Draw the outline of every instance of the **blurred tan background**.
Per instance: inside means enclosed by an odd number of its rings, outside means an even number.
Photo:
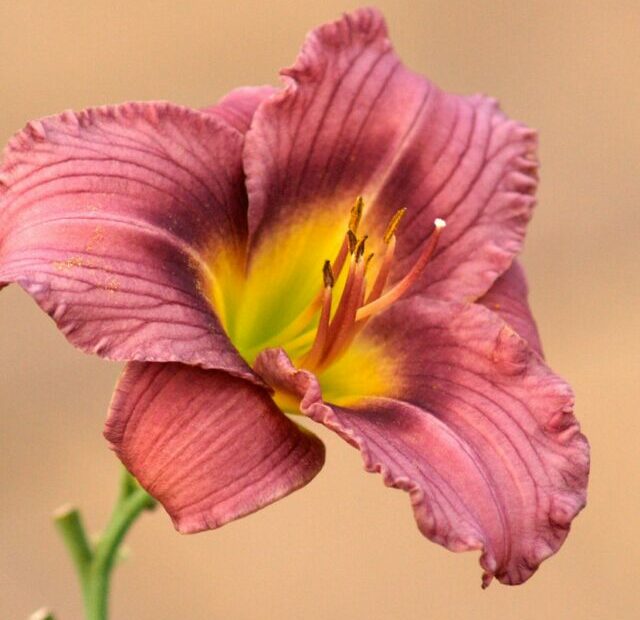
[[[328,466],[310,486],[261,512],[214,532],[190,537],[177,536],[162,510],[142,518],[130,536],[131,558],[115,573],[113,620],[316,620],[445,620],[466,619],[625,620],[640,617],[640,411],[640,260],[640,3],[636,1],[381,1],[398,51],[408,65],[428,75],[448,90],[470,93],[481,90],[499,97],[508,113],[540,129],[543,168],[539,207],[530,230],[525,255],[535,308],[549,360],[576,387],[579,417],[594,449],[589,503],[560,554],[548,561],[529,583],[514,589],[496,584],[482,593],[476,555],[449,553],[422,538],[414,525],[406,495],[385,489],[379,477],[363,473],[359,454],[321,428],[328,450]],[[292,62],[307,30],[355,6],[350,1],[294,2],[284,0],[122,1],[61,0],[57,2],[0,0],[0,142],[30,119],[65,109],[126,100],[167,99],[193,106],[207,105],[236,85],[274,82],[277,69]],[[81,619],[80,597],[69,561],[50,521],[50,512],[65,501],[80,503],[93,530],[104,524],[114,498],[119,466],[101,437],[102,422],[119,366],[83,356],[67,344],[48,319],[23,292],[13,287],[0,293],[0,619],[21,619],[43,604],[55,608],[59,620]]]

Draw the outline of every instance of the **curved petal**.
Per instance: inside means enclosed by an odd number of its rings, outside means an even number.
[[[483,295],[499,275],[505,271],[520,248],[534,202],[532,195],[536,187],[535,132],[505,117],[495,101],[480,96],[462,97],[444,93],[428,80],[406,69],[393,52],[382,16],[374,9],[362,9],[311,32],[295,65],[283,71],[287,84],[285,89],[258,108],[247,136],[244,156],[249,202],[249,231],[254,245],[270,234],[267,230],[309,217],[310,210],[321,211],[326,219],[346,224],[349,208],[356,196],[363,195],[367,205],[362,226],[370,241],[381,236],[392,214],[401,206],[409,209],[398,235],[397,267],[392,276],[397,279],[411,266],[436,217],[446,219],[448,226],[438,251],[415,291],[427,291],[435,297],[467,301]]]
[[[4,190],[0,200],[0,283],[19,282],[52,317],[72,343],[84,350],[118,360],[178,361],[227,370],[251,377],[251,372],[233,349],[200,289],[199,274],[208,270],[207,259],[219,249],[243,251],[246,238],[246,202],[241,165],[242,135],[206,114],[164,103],[139,104],[134,103],[64,114],[32,122],[9,143],[1,170],[0,185]]]
[[[305,485],[321,470],[324,460],[324,445],[316,437],[301,429],[280,412],[264,389],[220,371],[212,371],[175,364],[129,363],[116,389],[105,431],[106,437],[121,460],[147,491],[162,503],[180,532],[191,533],[214,528],[255,511]]]
[[[544,358],[542,346],[536,323],[533,317],[528,304],[528,288],[525,273],[517,259],[511,266],[494,284],[491,288],[478,302],[498,314],[523,338],[527,341],[530,347]]]
[[[340,407],[323,402],[316,378],[306,371],[296,371],[281,350],[269,350],[259,358],[256,369],[272,387],[301,397],[300,411],[335,431],[362,452],[366,470],[382,473],[385,484],[409,491],[418,525],[424,535],[452,550],[482,549],[483,585],[488,585],[494,575],[503,583],[518,584],[530,577],[543,559],[557,551],[568,534],[571,521],[585,504],[589,448],[572,413],[573,397],[569,386],[553,373],[499,317],[481,306],[441,303],[414,296],[370,323],[369,337],[384,340],[403,351],[405,360],[396,370],[405,383],[396,395],[363,399],[351,407]]]
[[[268,85],[253,87],[241,87],[233,90],[222,98],[214,105],[203,108],[202,111],[210,114],[220,119],[241,133],[245,134],[250,127],[253,116],[259,105],[269,97],[278,92],[278,88]]]

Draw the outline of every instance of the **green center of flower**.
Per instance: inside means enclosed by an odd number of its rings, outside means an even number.
[[[365,201],[359,196],[352,208],[346,229],[327,217],[295,222],[260,245],[245,268],[225,254],[218,255],[211,265],[212,279],[205,291],[236,348],[251,365],[262,349],[282,346],[296,366],[314,372],[319,380],[325,397],[339,403],[367,394],[386,395],[397,381],[395,353],[381,340],[360,333],[372,316],[384,310],[405,294],[430,261],[445,223],[437,219],[420,255],[409,272],[392,286],[388,286],[396,245],[396,232],[406,210],[399,209],[390,220],[382,237],[374,245],[382,252],[379,260],[367,250],[369,236],[360,233]]]

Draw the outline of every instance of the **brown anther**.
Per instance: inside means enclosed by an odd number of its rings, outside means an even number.
[[[327,288],[327,287],[331,288],[335,285],[335,280],[330,261],[326,260],[323,266],[323,273],[324,287]]]
[[[391,217],[383,238],[384,242],[388,244],[393,236],[406,212],[407,208],[401,208]]]
[[[355,250],[357,246],[358,242],[358,240],[355,234],[353,233],[351,229],[350,228],[347,232],[347,238],[349,251],[352,255]]]
[[[355,235],[357,234],[357,230],[362,217],[364,206],[364,200],[362,196],[358,196],[351,210],[350,217],[349,226],[349,230]]]
[[[368,240],[368,235],[365,235],[358,241],[353,253],[355,254],[355,259],[357,263],[364,254],[365,250],[365,245],[367,238]]]

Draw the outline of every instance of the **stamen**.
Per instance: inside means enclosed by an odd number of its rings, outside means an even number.
[[[371,291],[367,299],[367,304],[379,298],[383,291],[387,281],[392,265],[395,252],[396,242],[396,238],[395,233],[406,212],[407,208],[401,208],[394,214],[390,220],[383,238],[386,248],[382,263]]]
[[[438,244],[438,241],[442,231],[446,225],[445,221],[438,218],[434,222],[434,227],[433,231],[429,237],[421,254],[409,273],[389,291],[383,295],[360,308],[357,312],[356,321],[360,321],[367,318],[372,315],[385,309],[404,295],[417,279],[427,265],[433,254]]]
[[[351,280],[349,289],[345,288],[339,307],[329,329],[329,336],[325,348],[325,352],[321,359],[318,370],[321,370],[329,365],[348,347],[356,333],[354,329],[358,308],[363,300],[363,291],[366,285],[364,274],[365,263],[361,261],[355,264],[355,268],[350,270]]]
[[[360,195],[351,210],[351,214],[349,226],[337,255],[331,266],[330,266],[334,282],[339,278],[349,253],[353,254],[358,244],[358,240],[355,234],[361,219],[364,207],[364,200]],[[323,291],[321,290],[314,296],[309,305],[277,336],[280,342],[290,343],[290,339],[294,338],[297,341],[299,333],[306,328],[317,312],[321,308],[323,301]]]
[[[345,262],[347,256],[349,252],[349,244],[347,235],[345,235],[342,244],[338,253],[332,264],[332,270],[334,274],[334,279],[337,279],[340,275]]]
[[[343,354],[371,316],[385,309],[404,295],[415,282],[428,264],[437,247],[445,222],[439,218],[434,221],[434,227],[416,261],[408,273],[385,294],[384,291],[393,263],[397,241],[395,234],[407,209],[399,209],[391,218],[382,239],[386,246],[383,258],[371,291],[367,297],[366,274],[374,255],[365,253],[367,235],[358,238],[357,233],[362,217],[364,202],[360,196],[352,207],[349,225],[334,263],[326,259],[323,266],[323,288],[307,307],[284,332],[291,335],[292,339],[285,341],[288,350],[308,350],[298,358],[297,365],[320,373]],[[350,254],[349,266],[339,302],[332,316],[332,306],[333,288]],[[313,319],[319,309],[320,313],[315,331]]]
[[[367,304],[379,298],[383,291],[387,281],[392,265],[395,252],[396,242],[396,238],[394,234],[387,244],[383,260],[371,290],[367,299]]]
[[[347,277],[338,306],[336,310],[332,321],[331,322],[331,334],[335,333],[336,326],[342,322],[345,313],[348,300],[351,296],[354,284],[357,262],[352,258],[349,265],[349,269]]]
[[[401,208],[394,214],[390,220],[385,233],[383,239],[386,244],[390,243],[391,239],[393,238],[398,227],[406,212],[407,208]]]
[[[329,328],[332,300],[332,291],[334,284],[334,280],[330,261],[326,260],[324,264],[323,269],[324,288],[323,292],[321,313],[314,342],[310,350],[301,360],[301,365],[308,368],[313,368],[319,361],[325,349]]]

